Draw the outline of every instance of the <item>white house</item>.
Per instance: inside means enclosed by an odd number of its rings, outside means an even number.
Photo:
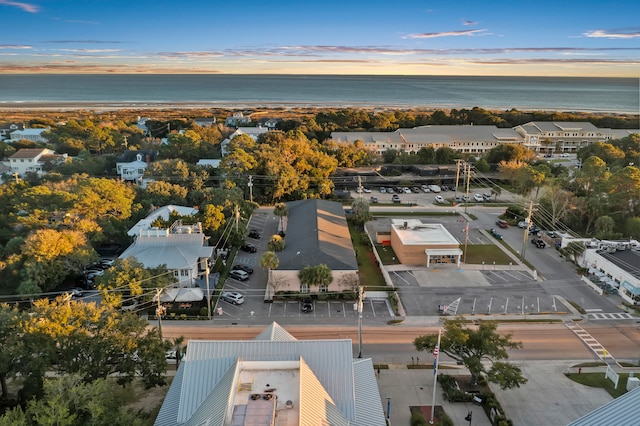
[[[134,238],[139,235],[144,231],[156,229],[152,227],[152,223],[159,218],[165,221],[169,220],[170,216],[174,213],[180,216],[191,216],[195,215],[199,212],[198,208],[194,207],[167,205],[162,207],[156,208],[143,219],[140,220],[126,233],[130,236]]]
[[[27,128],[22,130],[16,130],[10,133],[10,142],[16,142],[22,140],[27,140],[35,142],[44,143],[49,141],[43,135],[43,133],[49,131],[49,128]]]
[[[618,288],[619,295],[627,302],[632,305],[640,306],[640,254],[638,242],[636,240],[633,246],[629,245],[627,249],[618,250],[614,247],[609,247],[603,250],[593,249],[586,249],[583,255],[583,267],[588,268],[589,273],[602,280],[606,280],[613,286]]]
[[[371,358],[354,358],[351,339],[311,340],[298,340],[277,324],[273,323],[252,340],[211,341],[201,340],[189,340],[187,354],[180,364],[155,422],[156,426],[200,425],[217,426],[244,425],[294,425],[383,426],[387,425]]]
[[[259,135],[266,133],[270,130],[264,127],[242,127],[237,129],[237,130],[221,143],[221,154],[223,157],[228,154],[228,146],[232,139],[236,136],[240,135],[245,134],[252,138],[253,140],[257,140]]]
[[[52,150],[44,148],[23,148],[11,155],[5,163],[11,169],[11,173],[19,176],[23,176],[29,172],[33,172],[39,175],[43,174],[43,167],[46,161],[50,161],[56,163],[63,161],[67,158],[67,154],[58,155]]]
[[[144,150],[142,151],[125,151],[122,155],[117,158],[116,165],[116,169],[119,176],[126,181],[139,181],[143,176],[146,169],[151,162],[155,160],[157,152],[152,150]]]
[[[228,126],[237,126],[243,124],[249,124],[251,121],[250,116],[246,116],[241,112],[236,112],[231,115],[225,119],[225,125]]]
[[[154,268],[164,265],[171,271],[178,282],[178,287],[193,287],[197,278],[205,274],[208,262],[212,260],[213,248],[206,245],[208,238],[203,234],[200,223],[193,225],[183,225],[178,221],[167,229],[151,229],[140,232],[135,240],[119,257],[123,259],[134,257],[147,268]]]

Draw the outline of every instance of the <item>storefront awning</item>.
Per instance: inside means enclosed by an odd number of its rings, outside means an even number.
[[[427,255],[434,256],[454,256],[458,255],[458,256],[463,254],[462,250],[458,249],[426,249],[425,252]]]

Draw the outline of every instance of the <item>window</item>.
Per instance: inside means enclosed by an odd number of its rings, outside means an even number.
[[[309,292],[309,288],[308,284],[301,284],[300,287],[300,293],[307,293]]]
[[[328,285],[323,285],[319,287],[319,292],[322,293],[327,293],[328,291]]]
[[[180,270],[180,275],[184,277],[189,275],[189,272],[190,271],[182,269],[184,270]]]

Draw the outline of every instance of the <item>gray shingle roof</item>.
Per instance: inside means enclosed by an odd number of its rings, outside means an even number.
[[[332,270],[357,270],[358,266],[346,221],[343,207],[340,203],[315,199],[295,201],[287,203],[288,215],[284,250],[278,253],[279,261],[279,270],[299,270],[307,266],[325,264]]]

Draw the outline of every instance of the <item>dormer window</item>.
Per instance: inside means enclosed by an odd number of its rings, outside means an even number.
[[[138,153],[136,156],[137,161],[142,161],[142,154]]]

